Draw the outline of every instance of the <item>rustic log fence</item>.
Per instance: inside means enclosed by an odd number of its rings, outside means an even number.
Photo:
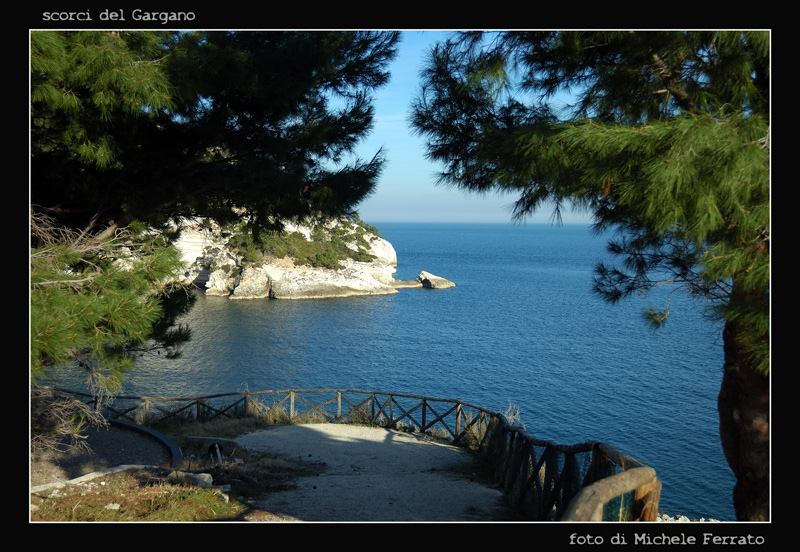
[[[248,416],[268,419],[273,423],[329,422],[334,423],[357,423],[423,433],[479,450],[493,468],[496,480],[510,504],[526,519],[544,521],[653,521],[657,517],[661,486],[654,470],[621,453],[604,443],[591,441],[574,445],[563,445],[532,437],[500,413],[454,399],[442,399],[409,394],[346,389],[330,390],[288,390],[249,391],[188,398],[137,397],[119,396],[100,405],[95,396],[67,390],[103,411],[105,416],[150,426],[191,419],[202,420]]]

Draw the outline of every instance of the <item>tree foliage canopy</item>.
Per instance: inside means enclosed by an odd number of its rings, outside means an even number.
[[[372,128],[371,92],[389,79],[386,64],[395,56],[396,33],[344,32],[46,32],[31,33],[32,105],[32,204],[73,228],[137,219],[154,225],[177,216],[209,216],[236,220],[246,211],[254,226],[266,226],[275,220],[315,213],[332,215],[347,214],[372,191],[383,161],[379,151],[373,159],[345,164],[358,141]]]
[[[613,32],[541,32],[469,33],[433,48],[413,112],[413,127],[429,140],[428,156],[444,166],[439,182],[475,192],[497,189],[518,193],[514,214],[520,219],[546,205],[555,205],[557,216],[567,204],[593,213],[597,229],[617,228],[619,238],[608,245],[622,260],[621,267],[598,266],[595,289],[612,302],[667,281],[685,286],[692,294],[713,300],[714,312],[727,320],[742,320],[748,353],[763,373],[769,370],[769,33],[759,32]],[[658,309],[649,313],[652,322],[662,323],[669,311]]]

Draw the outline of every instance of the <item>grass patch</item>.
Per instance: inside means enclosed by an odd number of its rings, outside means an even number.
[[[176,442],[183,450],[188,444],[187,437],[192,436],[211,436],[225,438],[232,438],[253,431],[275,425],[253,417],[235,417],[233,418],[220,418],[205,422],[201,421],[191,420],[154,425],[153,429],[157,430]]]
[[[129,521],[216,521],[236,519],[250,507],[236,499],[232,499],[217,490],[169,483],[166,472],[136,471],[122,472],[93,480],[83,484],[39,493],[32,500],[31,521],[101,521],[106,522]]]

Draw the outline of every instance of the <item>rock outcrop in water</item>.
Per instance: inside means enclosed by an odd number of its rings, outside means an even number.
[[[445,289],[456,286],[453,282],[427,272],[423,270],[418,277],[418,279],[423,287],[431,289]]]
[[[378,231],[356,220],[342,219],[321,224],[286,225],[284,233],[271,239],[257,251],[233,230],[223,229],[203,221],[185,225],[176,244],[187,266],[183,280],[205,290],[206,295],[224,296],[234,299],[300,299],[376,295],[397,293],[398,289],[416,287],[438,288],[454,287],[454,283],[423,271],[416,280],[402,281],[393,279],[397,264],[397,256],[393,246],[379,235]]]

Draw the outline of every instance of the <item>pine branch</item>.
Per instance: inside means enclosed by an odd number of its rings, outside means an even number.
[[[81,285],[87,282],[93,281],[97,275],[95,274],[88,277],[79,279],[53,280],[42,281],[36,282],[31,282],[31,285],[36,286],[58,285],[62,284],[66,284],[77,287],[81,287]]]
[[[679,76],[671,69],[657,53],[652,53],[652,59],[657,75],[662,79],[666,87],[665,91],[669,92],[670,94],[682,108],[690,112],[697,112],[697,105],[691,99],[688,93],[677,85],[679,82]]]

